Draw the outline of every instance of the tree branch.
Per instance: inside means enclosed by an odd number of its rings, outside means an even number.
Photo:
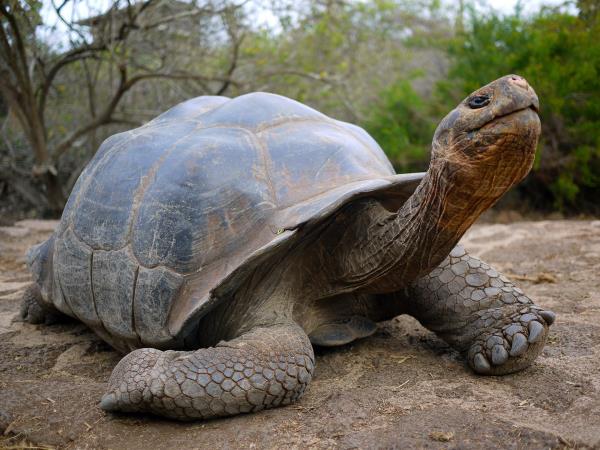
[[[21,75],[21,83],[26,91],[31,92],[31,84],[28,77],[27,56],[26,50],[23,41],[19,27],[13,14],[9,12],[5,4],[0,3],[0,13],[7,18],[14,37],[16,47],[15,62],[19,61],[22,67],[22,71],[17,71],[16,75]],[[10,45],[4,33],[4,28],[0,27],[2,30],[2,34],[10,48]]]
[[[121,98],[125,93],[133,84],[129,84],[127,80],[127,72],[125,66],[119,66],[119,85],[115,93],[109,103],[98,117],[70,134],[56,146],[52,154],[51,158],[55,161],[72,146],[75,141],[92,130],[111,121],[111,116]]]
[[[22,71],[19,65],[18,60],[19,58],[15,50],[11,45],[7,34],[3,26],[0,26],[0,44],[4,54],[2,60],[2,62],[10,68],[18,85],[22,86],[22,90],[26,90],[27,84],[25,79],[27,76],[27,70]],[[0,13],[4,13],[4,9],[0,9]]]
[[[187,18],[193,18],[205,14],[209,14],[215,16],[230,12],[234,12],[245,5],[250,0],[245,0],[237,5],[229,5],[219,9],[213,9],[212,7],[198,8],[192,10],[170,15],[149,24],[145,24],[140,27],[140,29],[146,31],[157,27],[164,24]]]
[[[54,148],[56,149],[52,153],[52,159],[55,161],[72,146],[75,141],[92,130],[106,124],[113,123],[123,123],[122,120],[113,118],[113,114],[120,100],[124,94],[132,88],[135,84],[145,80],[161,78],[168,79],[184,79],[206,81],[227,81],[227,78],[217,77],[208,77],[184,73],[150,73],[137,75],[127,80],[126,68],[122,65],[119,69],[120,76],[119,85],[113,97],[101,114],[94,120],[72,133]],[[238,81],[228,80],[231,84],[238,85]]]
[[[239,51],[244,37],[243,33],[241,36],[237,37],[235,33],[229,25],[228,32],[233,42],[232,51],[232,55],[230,64],[226,72],[226,80],[222,83],[221,87],[217,90],[216,95],[223,95],[232,83],[231,78],[235,70],[236,70],[239,58]]]
[[[190,80],[206,82],[220,82],[232,84],[236,86],[241,86],[238,81],[225,77],[210,77],[183,72],[177,73],[151,73],[141,74],[131,78],[128,83],[136,83],[143,80],[163,78],[161,79],[186,80]]]
[[[70,50],[61,56],[61,58],[51,67],[42,84],[38,100],[38,106],[41,111],[44,111],[48,93],[55,78],[61,69],[70,64],[84,59],[95,58],[100,53],[109,49],[110,41],[101,40],[92,44],[88,43]],[[136,8],[139,10],[134,14],[128,14],[129,21],[126,21],[122,24],[118,34],[115,38],[116,41],[121,41],[125,39],[131,30],[135,28],[135,22],[140,13],[150,6],[156,0],[148,0]],[[64,22],[73,30],[72,26],[59,15]],[[104,14],[108,16],[109,12]]]
[[[101,45],[78,48],[64,54],[59,61],[56,62],[48,72],[40,86],[38,97],[38,107],[40,111],[44,111],[48,93],[56,76],[62,68],[74,62],[82,60],[96,57],[98,52],[107,49],[107,45],[103,44]]]

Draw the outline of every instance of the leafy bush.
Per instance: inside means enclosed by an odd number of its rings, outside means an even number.
[[[400,172],[420,171],[426,169],[431,141],[436,124],[429,114],[431,106],[412,88],[410,80],[401,80],[389,88],[381,92],[379,105],[370,114],[363,126],[383,148],[395,167]]]

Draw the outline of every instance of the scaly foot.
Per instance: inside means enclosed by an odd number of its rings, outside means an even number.
[[[545,310],[533,305],[521,305],[507,306],[480,311],[476,314],[480,317],[471,325],[480,331],[467,353],[468,364],[478,373],[489,375],[500,375],[519,371],[529,366],[541,352],[545,344],[549,327],[555,321],[555,313]]]
[[[426,327],[433,331],[453,347],[465,353],[469,364],[478,374],[501,375],[524,369],[532,363],[542,350],[546,340],[549,327],[555,321],[555,314],[537,306],[505,277],[485,263],[471,256],[459,244],[437,268],[411,285],[402,295],[410,313]]]
[[[182,420],[227,416],[289,404],[300,398],[311,379],[314,363],[314,354],[308,338],[300,327],[290,323],[262,328],[258,327],[230,341],[219,343],[216,347],[205,348],[190,352],[164,351],[148,348],[138,349],[124,357],[115,368],[110,378],[108,391],[101,400],[100,407],[107,411],[147,412]]]
[[[20,311],[20,317],[22,321],[34,324],[44,324],[49,325],[61,321],[65,316],[55,308],[45,304],[41,298],[39,287],[34,283],[33,283],[27,287],[23,295]]]

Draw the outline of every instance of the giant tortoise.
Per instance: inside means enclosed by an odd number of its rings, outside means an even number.
[[[477,217],[527,174],[532,165],[540,130],[537,95],[523,78],[509,74],[473,92],[442,120],[433,137],[431,160],[427,173],[396,174],[380,147],[363,129],[328,117],[291,99],[267,93],[254,93],[234,98],[203,96],[179,104],[142,127],[107,138],[77,181],[54,235],[28,252],[28,262],[34,281],[25,294],[21,315],[31,322],[50,321],[62,313],[84,322],[109,344],[127,354],[114,369],[100,406],[107,411],[144,411],[182,420],[230,415],[290,404],[303,395],[316,365],[312,346],[339,346],[374,333],[377,323],[407,313],[463,354],[475,373],[497,375],[518,371],[530,365],[543,348],[554,314],[537,306],[506,278],[456,244]]]

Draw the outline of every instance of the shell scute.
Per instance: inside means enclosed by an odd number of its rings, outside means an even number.
[[[54,270],[57,271],[59,287],[70,310],[74,312],[78,318],[92,328],[100,328],[101,324],[96,312],[93,298],[91,276],[92,250],[80,241],[69,228],[61,238],[57,240],[55,250],[56,254]]]
[[[177,145],[185,145],[185,141],[197,126],[189,123],[176,123],[169,127],[160,126],[132,133],[136,135],[124,144],[117,144],[94,158],[91,170],[81,175],[82,186],[78,187],[77,204],[67,210],[66,214],[71,214],[74,232],[88,245],[95,249],[114,250],[122,248],[128,243],[131,220],[139,202],[136,198],[144,187],[152,178],[154,168],[159,164],[164,155],[176,150]]]
[[[134,225],[132,240],[133,251],[142,265],[149,267],[163,265],[180,273],[189,273],[197,270],[226,254],[231,254],[240,247],[240,243],[265,222],[268,212],[274,205],[264,180],[254,174],[261,171],[262,162],[259,151],[246,131],[238,129],[213,129],[203,131],[187,140],[183,148],[167,156],[157,170],[153,181],[144,194]]]
[[[158,347],[169,345],[173,340],[173,336],[169,333],[167,324],[172,303],[183,284],[183,276],[161,267],[152,269],[140,267],[137,279],[137,288],[135,293],[133,309],[134,313],[135,327],[140,338],[143,343],[151,343]]]
[[[105,328],[110,334],[126,339],[134,341],[138,339],[133,322],[133,295],[135,291],[138,266],[131,256],[129,247],[114,251],[94,250],[92,262],[92,286],[96,311]]]

